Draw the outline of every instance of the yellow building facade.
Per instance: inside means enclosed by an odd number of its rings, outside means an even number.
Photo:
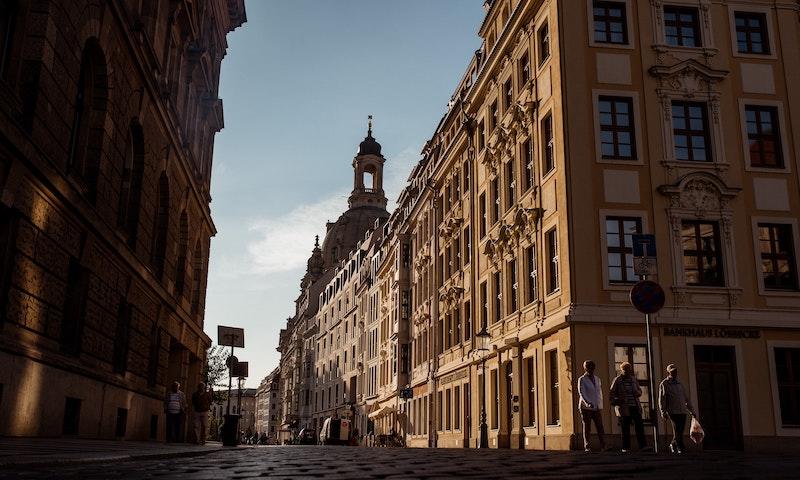
[[[707,432],[706,448],[759,449],[795,448],[800,431],[800,306],[797,253],[800,242],[800,166],[798,162],[800,96],[790,88],[792,78],[800,78],[798,7],[795,3],[758,1],[500,0],[486,3],[486,16],[478,32],[485,42],[470,63],[379,239],[357,256],[374,277],[350,313],[356,334],[345,346],[357,355],[346,371],[356,377],[352,401],[362,433],[399,431],[409,446],[477,447],[481,407],[485,401],[490,448],[575,449],[582,442],[576,387],[584,359],[594,359],[606,392],[622,361],[632,362],[642,387],[646,421],[651,421],[644,317],[631,307],[628,294],[635,281],[632,234],[655,234],[658,258],[648,278],[659,282],[666,292],[666,307],[653,317],[653,369],[658,383],[667,364],[676,364]],[[474,335],[485,327],[492,336],[484,371]],[[602,414],[606,430],[616,442],[620,431],[608,405]],[[331,333],[321,306],[320,335]],[[331,365],[333,352],[317,359],[318,366]],[[400,390],[411,391],[412,399],[400,398]]]

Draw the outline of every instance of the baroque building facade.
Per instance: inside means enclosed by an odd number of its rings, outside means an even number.
[[[277,442],[278,432],[282,418],[281,409],[282,405],[280,391],[280,369],[278,367],[263,379],[256,392],[255,397],[256,406],[255,423],[254,431],[258,433],[260,438],[261,434],[265,434],[268,443],[273,444]]]
[[[362,433],[399,431],[411,446],[476,447],[482,406],[485,402],[490,448],[576,449],[581,440],[576,384],[584,360],[593,359],[604,385],[609,386],[622,361],[632,363],[642,388],[646,421],[667,429],[659,415],[652,415],[644,318],[629,305],[629,289],[641,278],[634,272],[632,235],[653,234],[658,256],[649,276],[666,290],[666,306],[653,320],[653,369],[659,381],[667,364],[677,365],[706,431],[706,447],[755,450],[799,447],[800,389],[792,372],[800,368],[800,293],[796,250],[800,247],[800,166],[798,162],[800,99],[789,87],[800,72],[796,51],[800,40],[797,2],[680,0],[640,2],[629,0],[496,0],[485,2],[486,16],[478,30],[483,42],[460,81],[434,134],[427,142],[392,215],[327,272],[312,333],[305,347],[316,368],[303,374],[315,393],[309,427],[332,415],[352,415]],[[492,336],[487,357],[478,352],[475,334],[484,329]],[[607,431],[617,442],[620,429],[608,407],[602,412]]]
[[[220,66],[227,49],[226,35],[247,20],[242,0],[169,1],[165,0],[52,1],[6,1],[0,10],[2,83],[0,170],[0,259],[2,266],[0,293],[0,434],[18,436],[71,436],[144,440],[164,438],[163,399],[166,388],[177,380],[190,393],[201,379],[209,339],[202,329],[209,245],[215,230],[209,211],[209,190],[214,136],[223,126],[222,102],[218,95]]]

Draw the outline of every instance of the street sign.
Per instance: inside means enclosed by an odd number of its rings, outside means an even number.
[[[634,274],[641,276],[647,276],[656,274],[657,270],[657,262],[656,243],[655,236],[651,234],[632,234],[633,260]]]
[[[411,388],[405,388],[401,390],[400,389],[399,396],[401,399],[412,399],[413,397],[413,389]]]
[[[229,346],[239,348],[244,348],[244,330],[241,328],[221,326],[218,326],[218,345],[223,346]]]
[[[238,358],[235,356],[229,356],[226,360],[226,365],[229,369],[233,366],[239,363]]]
[[[653,314],[659,311],[664,306],[665,300],[665,295],[664,291],[658,283],[648,280],[638,282],[632,287],[630,293],[630,299],[631,303],[639,312],[647,314]]]
[[[233,367],[231,373],[231,377],[244,378],[248,377],[249,369],[249,362],[237,362]]]

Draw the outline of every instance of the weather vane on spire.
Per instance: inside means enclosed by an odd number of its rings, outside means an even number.
[[[315,247],[319,247],[319,235],[316,235],[315,238]]]
[[[373,117],[372,115],[368,115],[368,136],[371,136],[372,132],[372,125]]]

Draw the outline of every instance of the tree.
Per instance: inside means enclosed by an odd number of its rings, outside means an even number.
[[[228,372],[228,368],[226,362],[230,355],[230,351],[224,347],[217,345],[212,345],[207,351],[207,359],[205,367],[204,375],[207,384],[213,387],[222,387],[227,386]]]

